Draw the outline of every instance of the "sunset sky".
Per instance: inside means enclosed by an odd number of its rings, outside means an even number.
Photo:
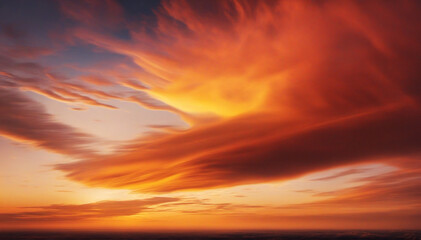
[[[155,0],[86,0],[2,0],[0,4],[0,229],[113,229],[146,230],[283,229],[421,229],[421,2],[400,0],[343,1],[241,0]]]

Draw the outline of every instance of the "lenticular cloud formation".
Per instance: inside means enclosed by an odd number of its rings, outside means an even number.
[[[146,107],[171,111],[178,114],[192,125],[188,130],[157,135],[135,141],[126,152],[57,166],[71,179],[93,186],[130,189],[141,192],[161,192],[222,187],[292,178],[316,171],[359,162],[388,162],[399,167],[401,162],[389,160],[398,157],[413,157],[420,153],[421,133],[419,126],[421,119],[420,98],[421,26],[418,19],[421,5],[414,1],[221,1],[164,1],[155,14],[154,23],[146,26],[128,25],[130,37],[124,40],[104,30],[85,23],[86,19],[68,6],[62,6],[70,16],[81,24],[71,30],[76,39],[128,57],[142,70],[138,74],[142,84],[124,80],[118,83],[143,92],[147,98],[140,101]],[[125,23],[116,11],[111,14],[110,27]],[[108,85],[107,81],[96,78],[88,78],[93,84]],[[133,101],[139,98],[119,95],[114,98]]]

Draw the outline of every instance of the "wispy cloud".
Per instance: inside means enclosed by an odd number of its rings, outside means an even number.
[[[56,121],[51,115],[47,113],[42,105],[26,97],[21,93],[15,90],[7,90],[0,87],[0,135],[21,142],[29,143],[37,147],[43,148],[60,153],[78,157],[86,157],[95,155],[95,151],[91,148],[93,143],[97,141],[93,136],[83,133],[74,128]]]
[[[104,201],[86,204],[74,205],[65,204],[61,205],[54,205],[34,207],[29,207],[30,211],[6,214],[0,214],[0,221],[14,222],[31,221],[73,221],[78,220],[101,219],[122,216],[129,216],[137,214],[150,207],[165,203],[177,201],[179,200],[177,198],[157,197],[139,200],[115,201]]]
[[[338,178],[345,177],[351,175],[363,173],[367,171],[367,169],[349,169],[329,176],[313,179],[311,180],[314,181],[321,181],[330,180]]]
[[[421,197],[421,190],[418,188],[421,183],[420,168],[415,157],[412,161],[404,163],[398,170],[383,174],[367,177],[357,178],[355,181],[363,182],[363,184],[357,186],[331,192],[326,192],[314,193],[315,196],[327,197],[327,199],[309,203],[288,205],[282,208],[289,209],[304,209],[309,212],[330,212],[332,208],[336,212],[340,211],[353,212],[378,212],[386,209],[389,211],[408,211],[406,212],[417,211],[421,206],[418,199]]]

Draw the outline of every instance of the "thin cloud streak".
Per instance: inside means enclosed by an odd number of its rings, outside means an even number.
[[[350,170],[343,171],[336,174],[334,174],[330,176],[313,179],[311,180],[314,181],[321,181],[330,180],[343,177],[352,175],[357,174],[363,173],[368,170],[364,169],[348,169]]]
[[[0,214],[0,221],[12,222],[39,221],[80,221],[92,219],[104,219],[114,217],[135,215],[151,207],[161,204],[180,200],[176,198],[160,197],[154,197],[152,198],[137,200],[115,201],[104,201],[86,204],[74,205],[65,204],[61,205],[57,204],[48,206],[30,207],[28,209],[37,209],[32,211],[4,214]]]

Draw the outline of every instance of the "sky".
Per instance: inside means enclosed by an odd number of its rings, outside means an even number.
[[[403,1],[217,0],[138,1],[120,0],[40,0],[36,1],[0,0],[0,229],[205,230],[252,229],[421,229],[421,34],[420,1]]]

